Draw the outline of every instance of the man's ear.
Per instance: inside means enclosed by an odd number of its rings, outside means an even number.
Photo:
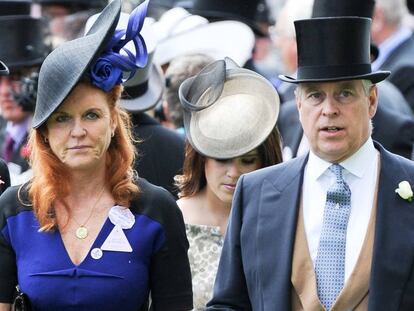
[[[377,110],[378,104],[378,89],[376,84],[375,84],[370,88],[370,92],[368,97],[369,105],[368,110],[369,108],[369,114],[371,120],[374,116]]]

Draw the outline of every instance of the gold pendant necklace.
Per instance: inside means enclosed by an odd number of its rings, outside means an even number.
[[[79,239],[82,240],[86,238],[88,236],[89,232],[86,226],[86,225],[90,219],[97,204],[100,200],[104,191],[105,186],[104,186],[101,191],[95,203],[92,207],[89,215],[87,219],[81,225],[73,216],[72,218],[78,226],[78,227],[75,232],[75,236]]]

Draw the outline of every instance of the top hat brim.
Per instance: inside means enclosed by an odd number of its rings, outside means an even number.
[[[38,94],[35,111],[32,122],[32,128],[39,128],[62,103],[80,80],[106,47],[110,40],[115,30],[119,17],[121,9],[121,0],[114,0],[104,9],[99,17],[85,36],[62,44],[48,55],[42,65],[39,73]]]
[[[148,81],[148,86],[146,90],[142,95],[135,98],[129,98],[121,99],[120,104],[123,108],[132,113],[144,112],[155,107],[159,103],[162,98],[164,87],[165,82],[159,68],[154,64],[152,64],[149,74]]]
[[[323,82],[353,80],[360,79],[365,80],[369,80],[373,83],[377,83],[382,81],[390,75],[390,71],[378,71],[376,72],[358,75],[348,75],[340,76],[342,75],[337,76],[327,77],[328,76],[317,78],[305,78],[299,79],[292,77],[284,75],[278,75],[279,79],[285,82],[297,84],[297,83],[316,82]]]

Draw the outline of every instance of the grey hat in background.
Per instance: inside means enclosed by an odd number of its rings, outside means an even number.
[[[35,112],[32,122],[32,128],[39,128],[47,119],[62,103],[82,77],[90,66],[94,63],[109,42],[115,30],[119,17],[121,9],[121,0],[114,0],[104,9],[99,17],[85,36],[62,44],[51,53],[46,58],[40,70],[39,76],[38,93]]]
[[[4,76],[9,74],[9,70],[6,65],[2,62],[0,60],[0,76]]]
[[[218,159],[228,159],[237,157],[247,153],[261,145],[266,139],[275,127],[280,107],[280,101],[277,92],[269,81],[257,73],[240,67],[231,59],[227,58],[207,65],[197,76],[189,78],[182,83],[179,90],[180,101],[184,108],[184,124],[188,141],[196,151],[207,157]]]
[[[148,62],[146,66],[137,70],[134,76],[124,84],[124,91],[120,103],[123,108],[132,113],[143,112],[153,108],[162,100],[165,84],[165,78],[162,72],[162,69],[152,61],[154,53],[152,51],[148,56]]]

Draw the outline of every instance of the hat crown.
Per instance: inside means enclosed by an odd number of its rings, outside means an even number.
[[[48,29],[45,20],[38,18],[34,18],[27,15],[15,15],[13,16],[0,16],[0,36],[3,42],[7,42],[0,50],[0,57],[12,70],[18,67],[40,65],[50,51],[51,50],[50,46],[46,44],[46,40],[48,33]]]
[[[342,66],[370,64],[370,20],[366,18],[345,18],[318,18],[295,21],[298,55],[298,67],[321,66]]]
[[[372,18],[375,4],[375,0],[342,0],[338,1],[326,0],[315,0],[313,7],[312,17],[323,17],[346,16],[354,16]]]

